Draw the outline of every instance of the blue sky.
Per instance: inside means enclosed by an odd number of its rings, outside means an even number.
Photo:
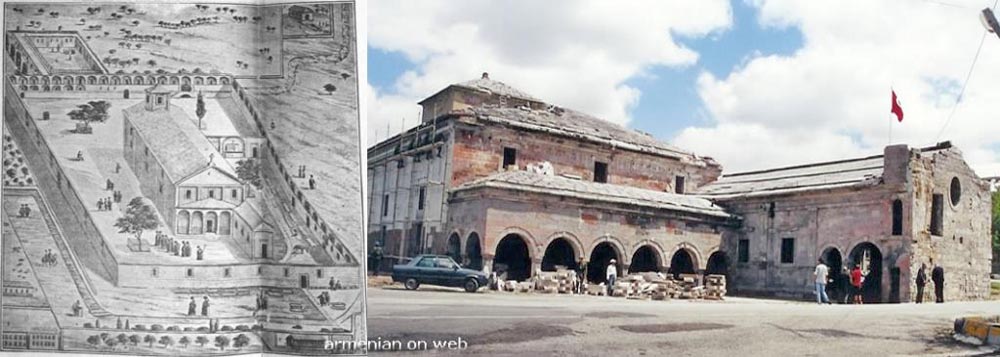
[[[696,83],[700,72],[707,71],[718,77],[725,77],[735,68],[752,56],[779,54],[791,54],[802,46],[803,40],[800,32],[794,27],[761,26],[757,20],[758,10],[741,1],[732,1],[733,13],[733,24],[729,30],[707,36],[693,37],[675,35],[675,39],[683,45],[700,54],[696,64],[682,67],[655,66],[647,69],[645,74],[629,79],[624,83],[641,91],[641,98],[629,114],[633,119],[629,126],[635,129],[647,132],[663,140],[670,140],[684,127],[705,125],[707,120],[702,101],[697,92]],[[368,45],[369,84],[381,92],[391,93],[395,82],[404,72],[418,70],[418,64],[411,61],[400,51],[388,51]]]
[[[427,0],[419,2],[384,0],[373,3],[369,15],[368,142],[373,144],[391,134],[417,124],[418,101],[453,83],[477,78],[482,72],[553,104],[571,108],[648,133],[661,140],[703,156],[711,156],[732,172],[880,154],[886,144],[903,144],[921,148],[945,139],[960,147],[968,163],[982,176],[1000,176],[1000,121],[995,120],[996,103],[1000,103],[1000,82],[988,80],[1000,77],[1000,59],[1000,40],[990,35],[984,43],[972,78],[958,107],[954,103],[984,32],[976,16],[987,0],[954,0],[952,5],[906,0],[865,1],[713,0],[689,1],[634,0],[627,6],[601,0],[507,0],[481,1]],[[889,88],[896,90],[906,114],[905,122],[889,125]],[[945,125],[953,109],[955,118]]]

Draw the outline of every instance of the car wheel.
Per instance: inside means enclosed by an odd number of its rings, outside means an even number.
[[[418,281],[414,278],[410,278],[404,281],[404,287],[408,290],[416,290],[419,286],[420,285]]]
[[[479,283],[474,279],[467,279],[467,280],[464,285],[464,288],[466,292],[472,293],[476,292],[479,288]]]

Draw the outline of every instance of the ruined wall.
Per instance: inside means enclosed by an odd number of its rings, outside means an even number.
[[[704,270],[710,255],[719,250],[723,231],[728,228],[719,219],[706,219],[661,210],[563,198],[552,196],[493,189],[476,189],[457,193],[450,200],[451,213],[448,218],[448,229],[462,237],[462,252],[467,252],[467,237],[474,232],[480,237],[484,266],[490,270],[500,240],[509,234],[517,234],[524,239],[528,247],[534,271],[540,268],[547,247],[556,239],[563,238],[571,243],[577,259],[588,263],[595,248],[604,241],[614,246],[621,271],[628,271],[634,254],[640,247],[651,246],[658,257],[660,271],[666,271],[670,266],[671,259],[677,251],[684,249],[691,255],[698,270]],[[447,246],[444,241],[435,246]],[[443,249],[434,253],[445,254]]]
[[[491,174],[502,169],[504,147],[517,149],[516,166],[523,168],[530,164],[549,162],[553,165],[556,174],[566,174],[578,176],[584,180],[593,181],[595,161],[607,163],[608,183],[660,191],[673,191],[676,175],[685,177],[685,190],[691,192],[697,187],[715,180],[722,170],[717,166],[701,166],[683,163],[677,159],[613,148],[575,139],[571,139],[543,133],[533,132],[495,125],[474,125],[460,123],[455,133],[454,159],[452,173],[452,180],[456,186]]]
[[[119,268],[120,281],[119,286],[128,287],[211,287],[215,288],[267,286],[294,288],[300,288],[302,276],[306,276],[308,286],[328,286],[330,276],[344,284],[359,285],[359,276],[356,272],[357,266],[350,264],[331,266],[252,264],[200,265],[185,266],[144,264],[122,264]],[[191,276],[187,275],[190,268]]]
[[[989,297],[989,275],[991,262],[990,211],[992,200],[988,188],[962,159],[961,153],[956,147],[932,152],[914,153],[910,168],[912,177],[914,197],[913,221],[914,236],[912,269],[918,269],[921,263],[929,263],[931,259],[945,269],[945,300],[979,300]],[[932,194],[943,194],[943,223],[941,235],[933,235],[930,230]],[[952,179],[956,179],[960,187],[958,201],[953,203],[951,196]],[[934,291],[929,284],[927,290]]]

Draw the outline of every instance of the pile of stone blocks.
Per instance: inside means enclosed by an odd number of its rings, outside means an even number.
[[[536,272],[534,281],[535,283],[535,290],[545,293],[559,293],[563,294],[572,293],[575,285],[578,279],[575,272],[558,266],[556,272],[544,272],[540,271]]]
[[[723,275],[708,275],[705,280],[705,292],[704,299],[713,300],[723,300],[726,293],[726,277]]]

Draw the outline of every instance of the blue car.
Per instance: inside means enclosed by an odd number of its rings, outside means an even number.
[[[420,255],[413,258],[407,264],[393,265],[392,277],[394,282],[402,282],[407,290],[415,290],[422,284],[452,287],[461,287],[468,292],[475,292],[481,287],[485,286],[488,281],[486,274],[480,271],[463,268],[449,256],[433,255]]]

